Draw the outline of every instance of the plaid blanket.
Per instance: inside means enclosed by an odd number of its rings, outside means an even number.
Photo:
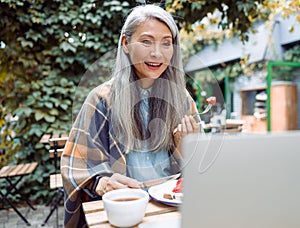
[[[92,200],[98,197],[94,192],[95,186],[95,180],[97,176],[110,176],[116,172],[126,175],[126,156],[122,147],[116,141],[112,132],[112,128],[110,119],[111,109],[109,101],[110,82],[101,85],[91,91],[83,105],[77,118],[69,134],[69,138],[62,155],[61,160],[61,170],[65,194],[65,227],[84,227],[85,220],[81,205],[83,202]],[[171,156],[170,161],[175,172],[180,170],[180,161]],[[190,108],[192,113],[197,111],[195,104],[190,97]]]

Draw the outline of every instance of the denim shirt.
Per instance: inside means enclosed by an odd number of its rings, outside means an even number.
[[[139,181],[145,181],[153,179],[157,179],[166,176],[170,175],[169,171],[170,167],[170,161],[169,154],[167,150],[155,151],[155,152],[147,150],[147,145],[145,145],[141,151],[130,151],[126,156],[127,176],[135,179]],[[143,125],[144,123],[143,129],[147,129],[147,125],[149,120],[149,101],[148,99],[152,88],[146,89],[139,88],[140,94],[141,92],[142,103],[140,111],[141,111],[141,115],[143,119]]]

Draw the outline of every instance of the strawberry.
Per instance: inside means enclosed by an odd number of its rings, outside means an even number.
[[[213,97],[210,97],[206,99],[206,103],[209,104],[213,105],[216,104],[216,97],[212,96]]]
[[[183,183],[182,185],[183,179],[184,178],[179,178],[176,183],[176,185],[173,189],[172,192],[177,193],[181,193],[183,189]]]

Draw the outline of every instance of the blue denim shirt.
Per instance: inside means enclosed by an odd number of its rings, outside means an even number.
[[[147,145],[144,145],[143,151],[130,151],[126,156],[127,176],[135,179],[139,181],[145,181],[153,179],[157,179],[166,176],[170,175],[169,171],[170,167],[170,161],[169,154],[167,150],[157,151],[153,152],[147,150]],[[142,103],[140,111],[143,118],[144,129],[147,129],[147,125],[149,120],[149,111],[148,113],[149,105],[149,100],[147,99],[150,95],[151,89],[142,89],[140,88]]]

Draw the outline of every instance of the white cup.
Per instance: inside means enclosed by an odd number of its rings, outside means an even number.
[[[130,189],[121,189],[115,190],[105,193],[102,197],[103,202],[105,211],[106,211],[109,223],[115,226],[120,227],[130,227],[135,225],[139,223],[143,218],[145,214],[146,207],[149,200],[149,196],[147,192],[141,189]]]

